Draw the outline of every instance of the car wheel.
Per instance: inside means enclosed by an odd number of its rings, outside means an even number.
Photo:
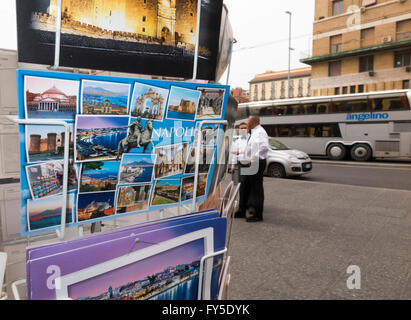
[[[268,174],[270,177],[279,178],[284,178],[286,177],[286,173],[284,168],[281,164],[275,163],[271,164],[270,163],[268,170]]]
[[[329,159],[339,161],[345,159],[347,151],[346,150],[345,146],[341,144],[333,143],[334,144],[330,144],[327,149],[327,155]]]
[[[351,158],[356,161],[368,161],[371,159],[372,155],[372,150],[370,146],[366,144],[356,144],[358,145],[354,145],[351,150]]]

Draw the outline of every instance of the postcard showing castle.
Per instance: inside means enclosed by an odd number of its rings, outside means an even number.
[[[61,224],[62,215],[62,205],[63,195],[58,195],[56,196],[50,197],[34,200],[27,199],[27,212],[28,230],[33,231],[57,226]],[[71,192],[68,196],[67,200],[66,223],[73,223],[73,217],[75,194]]]
[[[64,193],[63,192],[64,160],[59,160],[57,161],[45,162],[43,163],[26,166],[26,174],[31,195],[33,199],[43,198]],[[78,181],[77,180],[77,166],[70,162],[68,174],[68,191],[77,190]]]
[[[64,149],[66,136],[65,135],[65,126],[43,125],[25,125],[26,135],[26,150],[27,162],[32,163],[51,161],[64,159]],[[71,123],[70,128],[69,146],[70,148],[70,156],[72,156],[74,147],[73,138],[73,126]]]
[[[62,0],[61,15],[61,41],[60,66],[90,69],[188,78],[192,77],[192,65],[194,57],[197,31],[197,0]],[[57,0],[17,0],[16,7],[17,11],[19,62],[53,65],[57,11]],[[223,0],[203,0],[201,14],[198,79],[215,80],[218,56]]]
[[[169,97],[167,111],[167,119],[178,120],[187,120],[194,121],[196,117],[196,114],[199,101],[201,95],[201,91],[194,90],[178,87],[172,86]]]
[[[82,82],[81,105],[81,114],[101,115],[127,115],[128,113],[129,96],[131,88],[130,84],[126,84],[110,82],[83,80]]]
[[[129,120],[129,116],[97,116],[77,115],[76,119],[75,152],[75,158],[76,162],[91,162],[99,160],[115,160],[118,158],[120,143],[127,137],[127,133]]]
[[[112,191],[116,190],[117,183],[117,179],[120,163],[119,161],[98,161],[94,162],[86,162],[82,164],[81,171],[80,181],[79,186],[79,192],[82,193]]]
[[[169,89],[146,85],[135,81],[132,100],[131,105],[131,117],[140,117],[146,119],[158,121],[162,121],[165,113],[167,101],[169,93]]]
[[[26,119],[46,119],[69,120],[74,120],[78,107],[77,105],[80,83],[79,81],[67,80],[53,78],[33,77],[27,76],[24,78],[25,84],[24,97]]]

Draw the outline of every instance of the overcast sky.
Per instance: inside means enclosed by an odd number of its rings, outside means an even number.
[[[312,35],[314,12],[314,0],[289,0],[285,1],[271,0],[224,0],[229,11],[230,19],[234,32],[234,36],[238,42],[234,48],[229,84],[234,87],[240,86],[245,89],[249,87],[248,83],[256,74],[265,72],[269,70],[279,71],[288,69],[288,30],[289,16],[284,11],[292,11],[292,46],[295,50],[291,57],[291,67],[295,68],[307,66],[298,62],[302,54],[310,52],[312,44]],[[16,23],[15,0],[0,0],[0,48],[11,49],[17,49]],[[219,82],[226,83],[226,73]]]

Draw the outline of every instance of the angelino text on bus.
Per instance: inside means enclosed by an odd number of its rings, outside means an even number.
[[[387,113],[375,113],[371,112],[369,113],[364,113],[350,114],[352,113],[347,114],[347,116],[346,120],[351,120],[351,121],[355,120],[360,122],[368,120],[384,120],[389,118],[389,114]]]

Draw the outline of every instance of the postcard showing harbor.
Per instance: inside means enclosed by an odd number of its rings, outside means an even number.
[[[81,114],[106,115],[127,115],[128,113],[129,96],[131,88],[131,84],[127,84],[110,82],[83,80],[82,82],[81,105]]]
[[[146,119],[158,121],[162,121],[165,113],[169,91],[168,89],[147,85],[137,82],[135,82],[132,99],[131,106],[131,117],[140,117]]]
[[[65,126],[43,125],[25,125],[26,135],[26,154],[28,163],[36,163],[64,159],[64,149],[66,136],[65,135]],[[69,145],[70,151],[70,158],[73,154],[74,145],[73,140],[73,125],[70,123],[70,141]]]
[[[118,174],[120,163],[119,161],[97,161],[95,162],[86,162],[82,164],[80,180],[79,188],[79,192],[82,193],[94,192],[111,191],[116,190]]]
[[[59,195],[35,200],[27,199],[27,212],[28,230],[33,231],[57,226],[61,224],[62,215],[62,207],[63,195]],[[67,199],[66,223],[73,223],[73,215],[75,199],[75,193],[69,193]]]
[[[78,97],[80,85],[80,81],[58,79],[54,78],[36,77],[26,76],[24,79],[24,93],[25,111],[26,119],[46,119],[69,120],[74,120],[76,114],[78,110]]]
[[[220,119],[222,115],[224,99],[225,97],[225,89],[217,88],[200,88],[200,87],[196,89],[201,92],[201,95],[198,108],[197,110],[196,119]]]
[[[155,154],[157,155],[155,167],[155,177],[156,179],[168,177],[183,174],[186,161],[187,154],[188,148],[188,143],[182,143],[178,144],[164,146],[160,146],[155,148]]]
[[[121,141],[127,137],[127,131],[129,120],[129,116],[97,116],[77,115],[76,120],[76,129],[75,156],[76,162],[81,162],[101,160],[116,160],[118,156],[118,150]]]
[[[176,204],[180,202],[181,179],[166,179],[162,180],[156,180],[156,183],[153,195],[151,204],[152,206],[169,205]]]
[[[153,179],[154,166],[156,162],[156,154],[150,154],[149,155],[143,154],[123,154],[119,171],[118,180],[120,185],[124,185],[140,183],[150,183]]]
[[[26,166],[26,173],[31,195],[33,199],[44,198],[50,196],[61,194],[63,193],[64,160],[60,160],[58,161],[45,162],[38,164]],[[73,161],[70,162],[68,174],[68,191],[75,190],[77,189],[78,182],[77,175],[77,166],[73,165]]]
[[[178,87],[172,86],[169,97],[167,111],[167,119],[178,120],[187,120],[194,121],[196,117],[196,114],[199,101],[201,95],[200,91]]]
[[[78,195],[77,212],[77,221],[80,222],[113,216],[114,215],[115,197],[115,191],[107,191],[109,192],[85,193]]]
[[[152,184],[140,184],[138,185],[119,186],[117,191],[116,200],[117,198],[116,207],[116,214],[135,213],[148,210],[149,206],[149,202],[152,188]]]

